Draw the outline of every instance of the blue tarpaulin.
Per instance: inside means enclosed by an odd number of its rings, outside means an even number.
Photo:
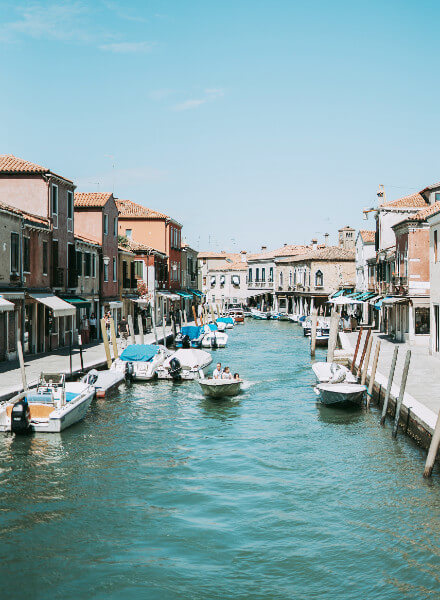
[[[234,321],[232,317],[221,317],[217,319],[217,322],[220,322],[228,324],[234,324]]]
[[[211,331],[217,331],[218,329],[217,325],[216,325],[213,323],[209,323],[208,326]]]
[[[181,334],[184,336],[188,336],[190,340],[196,339],[199,338],[202,332],[202,327],[198,326],[185,326],[181,328]]]
[[[122,353],[120,357],[121,360],[129,362],[140,362],[138,361],[149,362],[156,355],[159,349],[159,346],[151,344],[152,345],[131,345],[126,348]]]

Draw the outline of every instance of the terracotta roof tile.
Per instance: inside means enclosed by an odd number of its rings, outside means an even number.
[[[225,265],[209,269],[209,272],[226,271],[247,271],[248,266],[246,262],[239,261],[231,263],[226,263]]]
[[[161,219],[166,219],[170,218],[165,214],[151,209],[133,202],[129,200],[119,200],[119,198],[116,202],[120,217],[136,218]]]
[[[103,207],[112,196],[112,193],[75,193],[74,198],[74,208],[89,207]]]
[[[360,230],[359,233],[364,243],[374,243],[375,241],[375,234],[376,234],[375,230]]]
[[[378,206],[385,207],[396,208],[401,207],[416,208],[420,207],[421,208],[426,207],[426,201],[420,193],[417,193],[407,196],[391,201],[383,203]]]
[[[248,255],[248,260],[258,260],[274,258],[286,256],[294,256],[305,252],[311,249],[311,246],[301,245],[286,245],[282,247],[275,250],[265,251],[258,253]]]
[[[223,259],[233,261],[237,261],[241,259],[241,253],[233,253],[222,251],[221,252],[203,251],[199,252],[197,257],[200,259],[206,258],[219,259]]]
[[[9,174],[27,173],[28,174],[44,174],[51,173],[64,180],[72,184],[72,181],[53,172],[48,168],[42,166],[11,155],[3,154],[5,155],[0,155],[0,173]]]
[[[440,202],[435,202],[418,212],[408,220],[412,220],[423,221],[429,217],[440,212]]]
[[[347,250],[338,246],[329,246],[324,248],[313,251],[313,250],[299,255],[288,258],[282,258],[276,261],[277,263],[282,263],[299,262],[309,260],[319,260],[324,261],[326,260],[355,261],[355,250]]]

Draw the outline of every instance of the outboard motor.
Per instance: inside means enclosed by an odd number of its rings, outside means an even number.
[[[171,358],[170,363],[169,373],[173,380],[178,381],[181,379],[181,373],[182,369],[180,361],[176,358]]]
[[[31,419],[30,412],[30,407],[25,397],[12,406],[11,417],[11,433],[22,434],[29,433],[31,430],[30,423]]]
[[[127,362],[125,368],[125,377],[126,381],[132,383],[134,378],[134,366],[132,362]]]
[[[190,339],[188,335],[185,335],[182,340],[182,348],[187,349],[188,349],[192,346],[191,345]]]
[[[214,331],[213,334],[211,337],[211,348],[213,349],[217,349],[218,347],[218,345],[215,333]]]

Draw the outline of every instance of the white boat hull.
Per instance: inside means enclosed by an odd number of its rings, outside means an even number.
[[[218,332],[212,332],[208,333],[204,336],[202,340],[202,344],[201,344],[203,348],[225,348],[227,344],[228,339],[228,335],[225,333],[216,331]]]
[[[198,382],[205,396],[216,398],[237,396],[241,390],[241,380],[237,381],[238,380],[205,379],[201,378]]]
[[[326,405],[360,404],[364,399],[366,390],[366,386],[358,384],[342,383],[338,383],[334,384],[330,383],[317,384],[316,389],[320,396],[321,402]]]
[[[125,379],[125,373],[119,370],[114,369],[99,371],[93,369],[84,376],[82,380],[83,381],[91,384],[95,389],[96,396],[99,398],[105,397],[109,392],[120,385]]]

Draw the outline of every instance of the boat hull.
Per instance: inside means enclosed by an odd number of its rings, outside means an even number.
[[[200,379],[198,382],[204,395],[213,398],[232,397],[236,396],[240,393],[241,389],[241,381],[227,380],[208,380]]]
[[[340,405],[353,404],[358,405],[362,403],[365,397],[366,387],[362,385],[341,383],[339,384],[324,383],[316,386],[316,389],[319,394],[322,404],[329,405]]]

